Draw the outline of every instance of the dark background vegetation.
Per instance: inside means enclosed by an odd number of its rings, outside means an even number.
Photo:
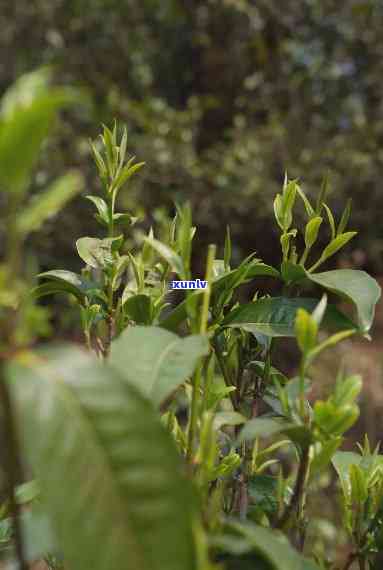
[[[159,206],[171,212],[173,201],[189,199],[193,205],[195,222],[200,226],[200,244],[215,241],[222,246],[225,224],[230,222],[239,257],[254,250],[271,263],[280,254],[271,215],[272,196],[279,190],[286,170],[290,177],[299,177],[307,193],[316,195],[323,175],[329,171],[332,189],[331,202],[339,214],[347,196],[354,199],[352,226],[361,232],[348,249],[347,263],[368,268],[376,274],[383,273],[381,251],[381,179],[383,160],[383,3],[379,0],[209,0],[21,0],[0,3],[0,92],[21,74],[43,64],[54,64],[58,81],[86,87],[93,102],[92,109],[78,109],[65,115],[36,172],[36,189],[51,177],[77,165],[88,178],[87,194],[97,185],[86,139],[97,135],[100,122],[110,123],[115,117],[128,125],[131,152],[148,165],[125,197],[125,206],[145,210],[148,219],[160,216]],[[32,244],[42,267],[76,266],[72,244],[77,237],[95,232],[89,203],[78,198],[32,239]]]

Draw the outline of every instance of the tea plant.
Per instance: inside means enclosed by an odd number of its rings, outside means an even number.
[[[310,368],[325,350],[354,335],[368,336],[380,290],[375,281],[363,271],[345,270],[315,271],[356,235],[347,229],[351,209],[349,203],[337,224],[328,204],[326,181],[314,206],[296,181],[286,180],[274,203],[275,218],[281,233],[281,265],[275,269],[251,254],[238,267],[233,268],[230,230],[226,231],[223,258],[216,258],[216,246],[208,247],[205,276],[208,286],[204,291],[186,291],[177,304],[168,286],[171,278],[191,279],[193,238],[195,234],[189,205],[180,206],[160,242],[152,228],[146,237],[133,229],[135,218],[118,210],[118,196],[143,164],[127,157],[127,134],[116,126],[111,130],[105,126],[99,142],[91,145],[101,182],[103,196],[89,195],[105,237],[82,237],[76,241],[77,252],[86,265],[80,275],[67,270],[52,270],[39,275],[43,282],[33,290],[33,298],[61,292],[73,296],[78,304],[87,350],[72,346],[17,350],[7,368],[7,383],[15,408],[23,449],[39,485],[41,507],[51,520],[55,545],[41,547],[41,554],[62,555],[69,570],[147,569],[152,570],[266,569],[285,570],[329,568],[346,569],[357,563],[360,569],[373,568],[382,538],[383,462],[378,447],[372,452],[367,438],[359,454],[340,451],[345,434],[359,417],[357,398],[362,386],[360,377],[339,371],[328,399],[310,401]],[[306,540],[312,517],[308,498],[322,474],[334,468],[339,477],[343,529],[350,537],[350,554],[343,562],[331,560],[319,549],[308,550]],[[295,337],[301,356],[296,376],[289,378],[274,363],[283,337]],[[266,277],[277,280],[282,288],[278,296],[263,296],[257,290],[249,303],[238,303],[238,288]],[[327,223],[331,239],[322,252],[316,249],[318,234]],[[301,232],[296,225],[295,208],[298,200],[303,204],[307,222]],[[347,300],[355,313],[349,317],[327,298]],[[322,292],[318,297],[309,294],[311,287]],[[133,240],[126,240],[125,227]]]

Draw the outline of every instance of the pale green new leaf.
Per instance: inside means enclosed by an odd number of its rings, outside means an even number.
[[[146,242],[169,264],[172,270],[178,274],[181,278],[184,276],[185,272],[184,266],[181,258],[176,252],[166,245],[158,240],[154,238],[145,237],[144,240]]]
[[[364,457],[356,453],[347,451],[337,451],[334,455],[332,459],[332,463],[338,475],[343,488],[345,492],[350,491],[350,467],[353,465],[360,465]]]
[[[192,374],[199,359],[208,353],[209,347],[207,338],[197,335],[181,338],[174,334],[161,328],[137,326],[125,330],[112,344],[109,361],[111,366],[117,370],[128,382],[135,385],[158,406]]]
[[[324,261],[332,256],[346,245],[346,244],[358,233],[354,231],[350,231],[340,235],[336,236],[326,247],[323,251],[321,256],[321,260]]]
[[[316,216],[311,219],[307,224],[305,230],[305,244],[307,248],[311,248],[315,243],[317,239],[319,231],[322,221],[322,217]]]
[[[114,370],[75,347],[63,347],[38,353],[20,352],[8,371],[8,383],[17,411],[18,424],[23,446],[40,486],[41,494],[67,565],[72,570],[114,570],[196,570],[192,529],[193,519],[195,515],[193,493],[182,471],[182,465],[172,440],[149,402]]]
[[[323,208],[324,206],[327,215],[330,227],[331,233],[331,239],[334,240],[336,236],[336,229],[334,217],[332,213],[330,208],[326,205],[328,204],[323,203]]]
[[[98,214],[102,222],[106,225],[108,225],[109,221],[109,213],[108,206],[104,199],[100,197],[92,195],[87,195],[86,198],[92,202],[96,207],[98,212]]]

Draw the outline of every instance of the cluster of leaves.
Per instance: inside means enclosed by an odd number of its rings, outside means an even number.
[[[361,378],[340,373],[328,400],[309,402],[310,366],[322,351],[353,335],[368,336],[380,290],[375,281],[361,270],[315,271],[317,267],[343,246],[354,234],[346,231],[349,205],[336,225],[326,199],[325,185],[314,208],[296,181],[287,180],[275,201],[275,218],[281,230],[282,261],[277,269],[250,255],[233,269],[230,230],[226,234],[223,259],[216,258],[216,246],[208,247],[205,278],[209,285],[204,291],[186,291],[183,299],[174,299],[168,285],[170,278],[190,279],[194,229],[189,205],[180,206],[162,241],[155,238],[153,229],[147,236],[137,235],[138,245],[132,248],[123,231],[135,221],[130,215],[116,211],[118,193],[142,164],[126,158],[127,134],[115,128],[104,127],[100,143],[91,143],[104,194],[87,197],[96,207],[96,219],[107,232],[104,238],[84,237],[77,240],[77,250],[85,265],[82,275],[59,269],[41,274],[42,283],[33,290],[32,298],[54,293],[67,293],[78,303],[87,349],[71,346],[32,348],[11,343],[13,355],[2,372],[1,387],[10,398],[26,460],[32,469],[39,491],[30,511],[32,518],[47,516],[50,537],[43,524],[32,523],[32,528],[41,528],[30,554],[30,530],[24,525],[25,557],[52,555],[73,570],[123,568],[127,570],[212,570],[220,567],[283,570],[336,568],[338,564],[317,552],[304,550],[310,520],[308,496],[320,473],[334,466],[341,483],[344,530],[349,533],[352,546],[345,568],[357,560],[361,570],[374,565],[382,534],[383,463],[377,449],[371,452],[367,439],[360,455],[339,451],[345,433],[359,417],[356,399],[361,388]],[[272,363],[282,337],[295,337],[302,356],[297,376],[290,379]],[[261,297],[257,292],[248,304],[237,303],[238,288],[266,276],[281,282],[281,296]],[[333,232],[331,240],[311,266],[305,267],[319,234],[324,209]],[[298,199],[303,201],[308,220],[303,230],[304,249],[299,253],[300,237],[293,210]],[[353,319],[327,301],[327,295],[346,299],[354,309]],[[311,286],[322,289],[322,298],[305,295]],[[16,533],[17,555],[23,554],[20,533]],[[5,519],[2,531],[8,538],[9,521]]]

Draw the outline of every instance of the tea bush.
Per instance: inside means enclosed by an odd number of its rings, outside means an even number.
[[[368,337],[380,291],[376,281],[363,271],[347,269],[324,271],[322,265],[356,235],[347,229],[352,208],[348,202],[340,219],[336,221],[327,200],[327,184],[325,180],[315,204],[311,203],[296,180],[287,179],[274,201],[274,216],[280,232],[281,262],[277,268],[266,264],[253,253],[233,268],[230,229],[226,232],[223,258],[218,258],[214,244],[207,249],[205,276],[208,286],[204,291],[185,291],[182,300],[169,290],[170,279],[192,279],[192,248],[195,229],[189,204],[180,206],[158,240],[155,228],[142,236],[132,215],[118,210],[118,198],[144,165],[128,155],[127,131],[115,124],[112,130],[105,126],[99,141],[90,143],[104,194],[87,196],[101,227],[100,236],[80,237],[75,245],[85,267],[80,275],[66,269],[53,269],[39,275],[40,282],[26,298],[24,290],[10,303],[2,303],[2,318],[7,327],[2,340],[1,381],[4,427],[7,431],[5,471],[9,496],[2,509],[1,545],[8,558],[16,557],[20,568],[27,568],[27,561],[44,557],[52,568],[75,570],[181,570],[238,569],[311,570],[327,568],[378,568],[376,559],[383,537],[383,456],[369,445],[368,436],[356,452],[341,451],[345,435],[358,419],[357,397],[363,385],[360,377],[339,370],[334,376],[333,389],[325,400],[310,400],[310,368],[323,351],[355,335]],[[12,93],[7,96],[18,113],[6,115],[0,126],[0,177],[11,204],[8,230],[10,261],[4,270],[21,281],[20,257],[23,233],[15,222],[15,203],[19,207],[33,162],[47,130],[35,128],[66,99],[58,96],[38,74],[35,93],[25,102]],[[34,347],[12,334],[25,304],[51,294],[66,294],[75,300],[79,310],[85,346],[63,345]],[[323,483],[323,473],[334,472],[338,478],[341,521],[337,532],[348,536],[349,549],[345,560],[331,559],[319,539],[309,550],[305,542],[315,515],[310,511],[310,497]],[[284,337],[295,338],[301,355],[297,375],[289,379],[274,363]],[[255,294],[248,303],[238,303],[238,288],[266,277],[280,283],[279,296]],[[299,229],[294,214],[297,201],[303,202],[307,224]],[[316,247],[320,231],[327,223],[332,237],[324,249]],[[338,298],[348,301],[354,316],[344,314],[335,304]],[[30,145],[29,151],[16,156],[11,152],[17,143]],[[37,227],[45,214],[36,211],[36,222],[27,227]],[[11,260],[16,247],[19,263]],[[14,426],[20,434],[21,452],[18,443]],[[2,300],[10,286],[2,286]]]

